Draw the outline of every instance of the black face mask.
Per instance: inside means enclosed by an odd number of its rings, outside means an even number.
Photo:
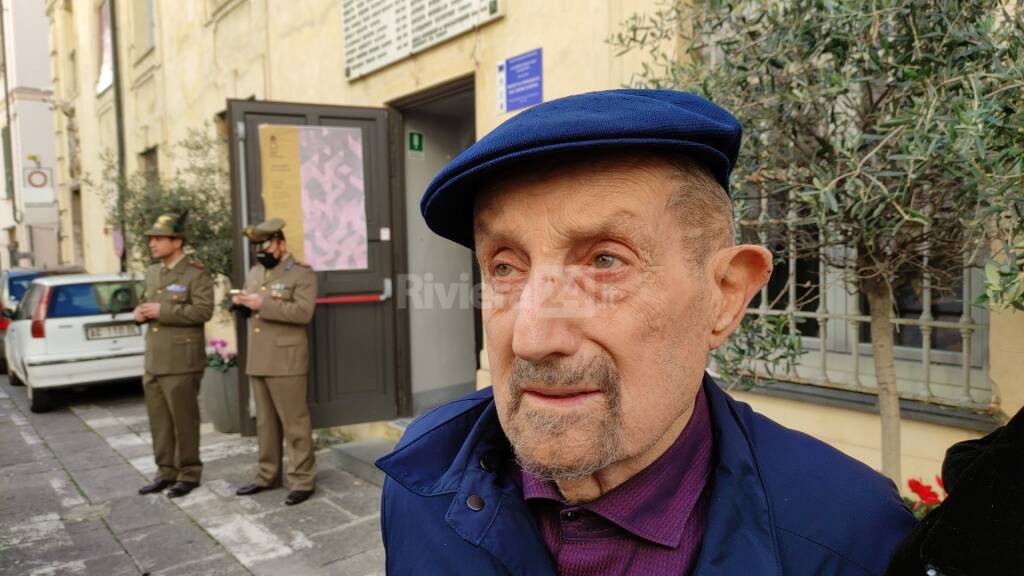
[[[256,260],[266,269],[272,269],[279,264],[280,260],[271,254],[266,252],[258,252],[256,256]]]

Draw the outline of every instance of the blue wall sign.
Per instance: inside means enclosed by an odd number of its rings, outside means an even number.
[[[543,102],[542,48],[537,49],[508,59],[498,64],[498,112],[503,113],[528,107]]]

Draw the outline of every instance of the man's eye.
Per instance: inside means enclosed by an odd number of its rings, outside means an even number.
[[[602,254],[595,257],[593,261],[594,266],[599,269],[610,269],[622,264],[618,257],[606,254]]]
[[[494,271],[494,275],[497,277],[507,277],[512,275],[515,269],[509,264],[502,263],[495,266]]]

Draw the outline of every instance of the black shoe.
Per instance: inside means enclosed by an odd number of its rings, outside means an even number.
[[[289,506],[299,504],[305,501],[311,497],[313,493],[313,490],[296,490],[289,493],[284,503]]]
[[[151,483],[144,486],[138,490],[138,494],[142,495],[146,495],[161,492],[168,487],[175,483],[174,481],[161,479],[157,479]]]
[[[177,481],[171,488],[167,490],[166,495],[169,498],[174,498],[181,497],[186,495],[199,486],[198,482]]]
[[[271,489],[271,486],[264,486],[256,484],[248,484],[243,486],[236,490],[236,495],[241,496],[248,496],[257,494],[265,490]]]

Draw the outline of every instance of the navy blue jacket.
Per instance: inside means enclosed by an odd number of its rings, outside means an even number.
[[[716,457],[708,522],[694,574],[698,576],[827,575],[860,576],[883,575],[893,550],[915,522],[891,482],[868,467],[809,436],[782,427],[726,395],[708,375],[703,384],[708,401],[715,441]],[[557,573],[521,492],[509,476],[495,470],[509,458],[509,444],[500,427],[490,388],[440,407],[413,422],[394,451],[376,463],[388,476],[383,487],[382,526],[388,573],[393,576],[434,574],[459,575],[506,574],[540,576]]]

